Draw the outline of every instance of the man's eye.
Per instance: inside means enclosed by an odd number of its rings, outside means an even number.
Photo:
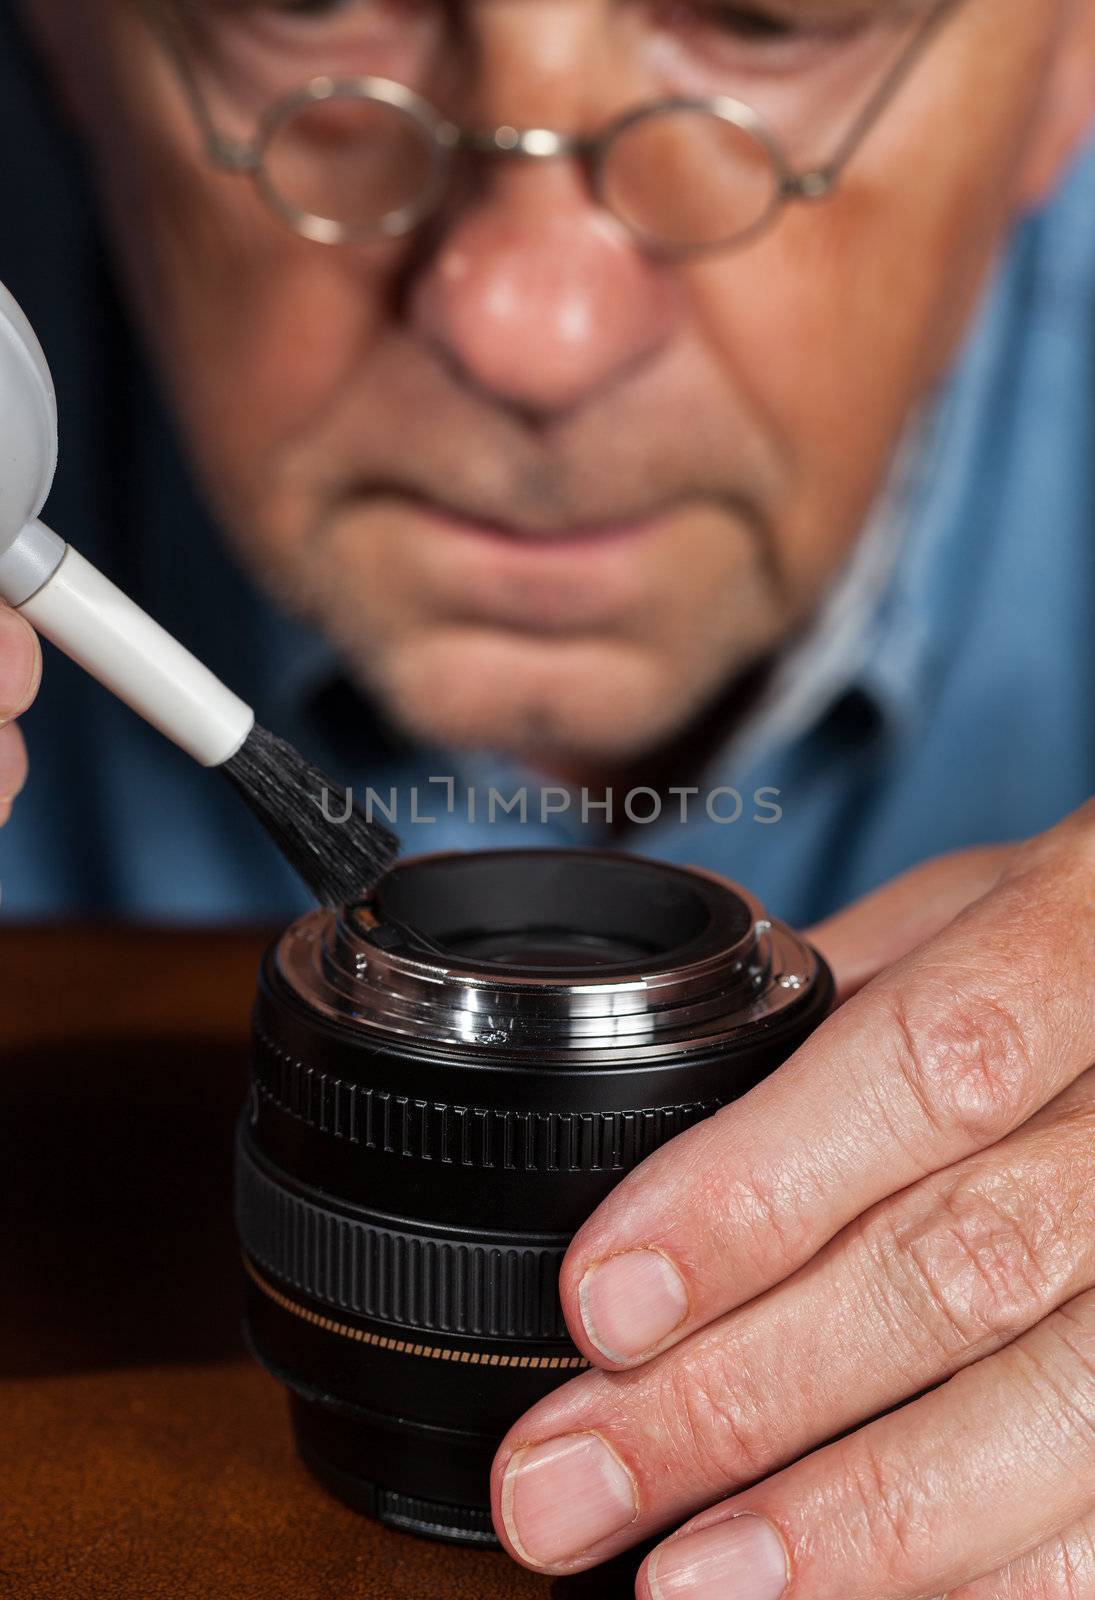
[[[370,25],[395,22],[419,16],[427,0],[205,0],[211,7],[223,15],[300,18],[305,20],[352,19]]]
[[[801,30],[793,23],[758,8],[733,4],[722,4],[712,0],[712,3],[700,3],[695,6],[699,18],[734,36],[748,40],[779,40],[795,37]]]
[[[796,16],[791,8],[774,4],[742,3],[738,0],[667,0],[662,9],[662,20],[695,30],[700,29],[745,45],[781,47],[828,42],[853,35],[864,28],[868,14],[859,0],[851,4],[838,0],[829,8],[820,12],[815,9],[809,17]]]
[[[309,17],[324,17],[347,12],[357,7],[360,0],[276,0],[272,8],[287,15]]]
[[[219,22],[276,17],[326,18],[346,15],[353,11],[364,10],[368,0],[187,0],[188,9],[198,20]]]

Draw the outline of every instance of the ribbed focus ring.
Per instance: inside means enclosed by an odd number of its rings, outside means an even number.
[[[396,1327],[449,1335],[538,1340],[569,1339],[556,1289],[566,1241],[542,1246],[511,1245],[503,1241],[465,1242],[398,1230],[327,1208],[284,1187],[259,1167],[241,1138],[236,1165],[236,1220],[243,1248],[275,1279],[322,1303]]]
[[[489,1511],[473,1507],[448,1505],[402,1494],[377,1486],[374,1515],[389,1526],[406,1529],[429,1536],[457,1539],[461,1542],[499,1549],[500,1543],[495,1533]]]
[[[384,1153],[470,1168],[540,1172],[629,1171],[659,1146],[720,1108],[717,1100],[602,1113],[509,1111],[422,1100],[356,1084],[321,1071],[283,1050],[257,1025],[253,1033],[252,1076],[258,1091],[281,1110],[325,1134]]]

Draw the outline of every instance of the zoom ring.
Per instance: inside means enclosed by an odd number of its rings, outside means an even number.
[[[252,1078],[260,1093],[280,1110],[323,1133],[383,1153],[470,1168],[540,1172],[628,1172],[655,1149],[720,1108],[721,1100],[711,1100],[607,1113],[506,1111],[427,1101],[359,1085],[314,1068],[280,1048],[257,1026],[253,1034]]]
[[[236,1169],[236,1219],[242,1245],[254,1261],[282,1283],[326,1305],[399,1328],[450,1335],[535,1340],[569,1340],[558,1296],[558,1277],[566,1245],[517,1246],[504,1242],[462,1242],[427,1237],[347,1216],[306,1199],[272,1179],[256,1163],[241,1138]]]

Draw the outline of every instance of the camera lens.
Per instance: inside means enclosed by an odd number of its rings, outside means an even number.
[[[251,1089],[238,1132],[237,1222],[244,1254],[247,1338],[258,1360],[287,1386],[298,1450],[315,1475],[344,1501],[399,1528],[464,1543],[494,1546],[488,1489],[491,1460],[505,1430],[531,1403],[588,1365],[567,1334],[557,1292],[558,1271],[572,1234],[623,1175],[661,1144],[744,1093],[784,1061],[830,1008],[833,983],[820,957],[741,890],[697,872],[608,852],[536,850],[429,856],[398,863],[360,904],[306,915],[275,941],[264,958],[254,1014]]]

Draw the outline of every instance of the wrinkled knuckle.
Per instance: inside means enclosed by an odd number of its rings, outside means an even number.
[[[674,1440],[684,1474],[721,1490],[728,1490],[763,1477],[771,1469],[773,1432],[772,1419],[739,1368],[730,1371],[728,1360],[709,1348],[681,1365],[676,1365],[664,1384],[657,1409],[665,1419],[665,1435]]]
[[[1048,1546],[1047,1556],[1046,1591],[1053,1600],[1090,1600],[1095,1591],[1095,1525],[1089,1520],[1062,1535]]]
[[[1053,1461],[1068,1460],[1083,1482],[1095,1481],[1095,1331],[1084,1317],[1077,1318],[1067,1307],[1044,1324],[1043,1336],[1035,1344],[1027,1340],[1011,1347],[1013,1380],[1031,1418],[1030,1437]]]
[[[892,1461],[878,1451],[868,1433],[863,1435],[848,1467],[847,1506],[848,1532],[861,1561],[897,1590],[904,1584],[916,1581],[930,1561],[935,1532],[931,1517],[931,1499],[907,1472],[908,1464],[899,1457]]]
[[[894,1067],[933,1134],[950,1141],[957,1135],[978,1149],[993,1142],[1024,1120],[1037,1102],[1037,1071],[1022,1022],[1008,1003],[989,992],[961,993],[947,982],[913,1000],[896,993],[889,1002]]]
[[[953,1362],[977,1350],[995,1348],[1037,1324],[1055,1304],[1059,1286],[1069,1273],[1068,1249],[1061,1235],[1059,1210],[1050,1198],[1015,1183],[1008,1174],[964,1175],[935,1197],[929,1216],[893,1224],[892,1253],[895,1277],[912,1325],[923,1330],[927,1339]]]
[[[1095,1288],[1079,1296],[1061,1308],[1048,1325],[1066,1364],[1071,1368],[1073,1375],[1081,1380],[1081,1392],[1088,1406],[1088,1413],[1095,1425]]]
[[[1008,864],[995,897],[1000,919],[1005,926],[1024,925],[1030,949],[1042,951],[1041,987],[1051,991],[1053,970],[1056,966],[1065,977],[1087,967],[1095,953],[1095,829],[1073,816],[1046,834],[1030,840],[1020,847]]]
[[[1030,837],[1016,845],[1005,865],[1002,875],[1003,881],[1019,879],[1033,873],[1044,875],[1048,888],[1058,884],[1066,895],[1075,895],[1079,886],[1074,882],[1077,872],[1095,880],[1095,799],[1091,799],[1049,831]]]
[[[1090,1291],[1057,1313],[1049,1325],[1060,1352],[1060,1376],[1055,1387],[1063,1396],[1065,1413],[1073,1434],[1082,1443],[1085,1466],[1085,1482],[1095,1483],[1095,1291]]]
[[[989,1579],[980,1579],[948,1592],[942,1600],[1091,1600],[1095,1592],[1095,1523],[1089,1520],[1048,1540],[1029,1555],[1011,1564]]]
[[[1066,1600],[1081,1600],[1095,1593],[1095,1520],[1090,1518],[1061,1539],[1061,1571],[1065,1587],[1063,1591]]]
[[[943,1600],[1091,1600],[1095,1592],[1095,1531],[1089,1522],[1048,1540],[1029,1556],[1002,1570],[994,1579],[978,1581],[950,1592]]]

